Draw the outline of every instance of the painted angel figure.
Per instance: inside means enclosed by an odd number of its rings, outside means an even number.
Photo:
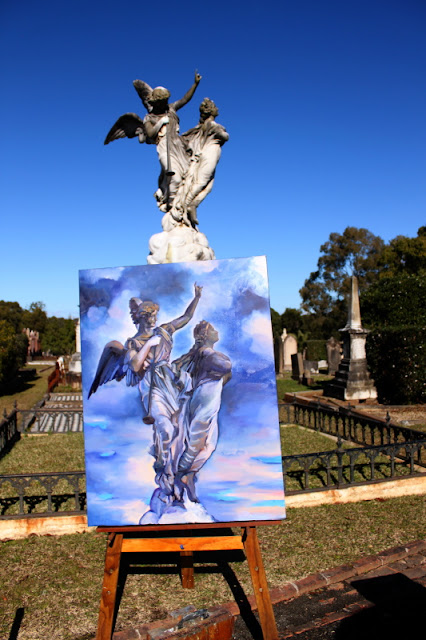
[[[175,195],[188,169],[189,159],[183,140],[179,135],[179,119],[176,112],[189,102],[193,96],[201,78],[201,74],[195,73],[194,83],[182,98],[172,103],[167,102],[171,93],[165,88],[160,86],[153,89],[146,83],[140,80],[132,82],[148,113],[143,120],[135,113],[126,113],[117,120],[107,135],[104,144],[123,137],[133,138],[137,136],[140,143],[156,144],[161,167],[161,172],[159,178],[159,185],[155,195],[159,209],[165,212],[173,209]]]
[[[173,362],[177,371],[181,373],[186,372],[191,376],[192,392],[183,414],[184,420],[184,445],[178,463],[178,472],[176,478],[176,484],[180,491],[182,497],[185,490],[191,502],[198,502],[195,485],[198,473],[208,460],[216,449],[218,438],[218,414],[220,409],[223,386],[230,380],[232,365],[228,356],[214,349],[214,345],[219,339],[219,334],[212,324],[204,320],[197,324],[194,330],[195,343],[189,352]]]
[[[137,327],[137,333],[125,342],[124,346],[118,341],[110,341],[103,350],[88,397],[95,393],[99,386],[113,380],[121,381],[124,377],[128,386],[138,385],[144,414],[143,420],[145,424],[153,424],[153,444],[151,452],[155,458],[154,467],[156,474],[155,481],[160,490],[160,499],[166,503],[174,499],[175,486],[174,482],[177,471],[177,463],[182,453],[183,435],[179,430],[179,417],[188,398],[187,391],[190,386],[190,377],[183,370],[178,377],[170,363],[170,356],[173,345],[173,334],[187,324],[193,316],[201,295],[202,287],[194,284],[194,297],[182,316],[157,327],[157,315],[160,307],[155,302],[132,298],[129,303],[132,320]]]

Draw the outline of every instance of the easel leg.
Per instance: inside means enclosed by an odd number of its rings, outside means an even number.
[[[123,535],[118,533],[110,533],[108,537],[108,541],[105,559],[105,566],[102,592],[101,596],[100,607],[96,640],[111,640],[112,636],[115,610],[117,585],[118,581]]]
[[[278,633],[264,568],[257,533],[256,527],[243,527],[243,539],[244,547],[249,567],[261,624],[264,640],[278,640]]]
[[[190,589],[194,588],[194,579],[193,556],[193,551],[180,551],[180,571],[182,587]]]

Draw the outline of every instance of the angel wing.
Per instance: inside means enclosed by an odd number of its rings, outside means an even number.
[[[88,398],[102,385],[109,381],[114,380],[120,381],[125,375],[125,370],[123,372],[124,358],[127,351],[119,341],[111,341],[105,346],[99,361],[95,377],[91,386],[88,396]]]
[[[152,93],[153,89],[148,84],[143,81],[139,80],[134,80],[133,85],[148,112],[152,112],[152,106],[150,100]]]
[[[106,136],[104,143],[105,146],[112,141],[126,137],[131,138],[139,136],[139,142],[145,142],[146,136],[143,124],[143,120],[135,113],[126,113],[117,120]]]

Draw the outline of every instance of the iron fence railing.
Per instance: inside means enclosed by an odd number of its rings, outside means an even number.
[[[426,433],[392,423],[389,416],[384,420],[366,415],[350,407],[332,406],[318,400],[301,399],[295,397],[291,403],[279,403],[280,422],[302,426],[337,438],[337,448],[330,451],[284,456],[282,460],[287,494],[353,486],[377,482],[383,482],[398,478],[413,476],[424,472],[426,465]],[[346,448],[342,446],[342,441],[363,445],[359,447]]]
[[[85,472],[80,470],[75,472],[56,472],[21,474],[9,474],[0,476],[0,519],[9,519],[36,516],[40,517],[45,516],[75,515],[85,513],[86,502],[85,483]]]
[[[0,423],[0,458],[7,453],[20,438],[20,433],[18,427],[18,412],[15,406],[8,416],[5,409],[3,418]]]
[[[418,466],[417,461],[426,450],[426,438],[422,441],[413,441],[402,444],[380,445],[352,448],[343,448],[339,437],[337,448],[334,450],[304,454],[291,455],[282,457],[284,479],[287,495],[328,489],[362,485],[415,476],[425,472],[424,468]]]
[[[280,422],[302,426],[329,435],[366,447],[380,445],[398,444],[421,441],[426,439],[426,433],[406,427],[401,426],[391,422],[389,414],[385,420],[367,415],[355,410],[351,407],[332,406],[318,400],[308,400],[296,398],[290,403],[279,403]],[[416,464],[426,467],[426,450],[422,447],[419,452]]]
[[[280,421],[305,427],[337,437],[337,448],[333,450],[287,456],[282,458],[287,495],[381,482],[418,475],[426,471],[426,434],[421,432],[394,424],[389,419],[383,420],[371,417],[347,407],[333,407],[317,401],[295,399],[292,403],[280,404]],[[10,518],[80,514],[85,513],[86,496],[84,471],[73,472],[14,474],[0,476],[0,519]],[[41,430],[47,425],[50,431],[74,430],[76,415],[82,421],[82,411],[77,409],[38,407],[30,411],[22,411],[23,417],[22,425]],[[20,437],[17,414],[16,408],[0,424],[0,452]],[[348,442],[363,445],[359,447],[348,446]]]

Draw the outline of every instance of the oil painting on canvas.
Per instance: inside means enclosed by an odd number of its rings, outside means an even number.
[[[266,261],[264,257],[85,270],[80,272],[80,299],[88,524],[110,526],[275,520],[285,517],[284,498]]]

